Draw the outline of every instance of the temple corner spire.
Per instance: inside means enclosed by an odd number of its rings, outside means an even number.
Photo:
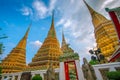
[[[62,28],[62,46],[67,45],[64,35],[64,32]]]

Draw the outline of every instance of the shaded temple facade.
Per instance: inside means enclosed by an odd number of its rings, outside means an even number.
[[[46,69],[49,67],[50,61],[52,61],[53,67],[54,68],[58,68],[59,66],[59,57],[62,53],[61,49],[60,48],[59,41],[57,39],[56,32],[54,26],[54,14],[52,17],[52,21],[50,29],[47,36],[44,41],[42,45],[35,55],[32,59],[32,61],[33,62],[29,63],[29,67],[31,70]]]
[[[19,72],[23,71],[26,67],[26,47],[27,39],[31,24],[30,25],[24,36],[20,41],[15,48],[13,48],[11,52],[7,55],[8,56],[3,59],[5,60],[2,60],[2,63],[0,65],[2,68],[2,73],[12,73]]]
[[[110,57],[116,49],[118,46],[118,38],[113,24],[111,20],[106,19],[105,17],[94,10],[84,1],[86,0],[83,0],[87,7],[90,13],[92,18],[92,22],[94,27],[94,32],[96,40],[97,46],[97,47],[101,49],[101,51],[106,58],[109,59]]]
[[[78,53],[74,52],[74,51],[69,45],[68,43],[67,45],[63,32],[62,35],[62,44],[61,49],[63,53],[64,54],[60,55],[60,59],[59,57],[60,62],[65,61],[79,60],[79,56]]]

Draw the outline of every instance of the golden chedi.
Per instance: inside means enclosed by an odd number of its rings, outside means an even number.
[[[26,33],[22,39],[20,41],[14,49],[13,47],[13,50],[7,55],[8,56],[3,59],[5,60],[2,60],[2,63],[0,65],[2,68],[2,73],[12,73],[19,72],[23,71],[26,67],[26,45],[27,41],[28,33],[30,29],[30,27],[29,27]]]
[[[97,47],[101,49],[101,51],[106,58],[109,59],[110,57],[116,49],[118,46],[118,38],[113,24],[111,20],[106,19],[105,17],[94,10],[83,0],[87,7],[90,13],[92,18],[92,22],[94,26],[94,30],[97,46]]]
[[[62,53],[61,49],[60,48],[59,41],[57,40],[56,33],[54,26],[54,18],[52,15],[52,21],[50,29],[47,36],[44,41],[42,45],[38,51],[35,55],[33,59],[32,58],[32,62],[28,64],[30,69],[31,71],[31,69],[34,70],[43,69],[47,69],[49,67],[50,61],[52,61],[53,67],[54,68],[58,68],[59,66],[59,57]]]

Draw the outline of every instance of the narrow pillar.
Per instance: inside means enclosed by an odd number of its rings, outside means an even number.
[[[44,76],[43,73],[40,73],[40,75],[42,78],[42,80],[44,80]]]
[[[59,73],[59,80],[65,80],[65,71],[64,66],[64,62],[60,62],[60,66]]]
[[[97,79],[98,80],[103,80],[102,76],[99,70],[99,69],[94,67],[95,72]]]
[[[2,79],[0,80],[4,80],[4,76],[2,74]]]
[[[12,78],[12,80],[15,80],[15,75],[13,75]]]
[[[80,61],[79,60],[75,60],[75,63],[77,71],[78,76],[78,80],[84,80],[83,72],[82,71],[80,65]]]
[[[36,75],[33,73],[32,76],[32,78]]]
[[[21,74],[18,75],[18,80],[20,80],[21,76]]]

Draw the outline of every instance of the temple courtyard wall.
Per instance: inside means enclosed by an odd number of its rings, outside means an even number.
[[[98,80],[108,80],[106,74],[106,72],[113,71],[120,71],[120,62],[113,62],[115,63],[110,63],[102,64],[94,65],[93,68],[94,68],[97,79]]]
[[[115,62],[113,63],[102,64],[94,65],[93,68],[94,68],[97,79],[98,80],[107,80],[106,73],[106,72],[111,71],[118,71],[119,70],[120,72],[120,62]],[[39,75],[44,79],[42,80],[47,80],[45,79],[46,71],[47,70],[37,70],[35,71],[24,72],[12,73],[2,74],[2,79],[0,80],[21,80],[21,77],[23,73],[30,73],[32,78],[34,75]],[[55,68],[55,73],[57,73],[57,77],[59,77],[59,74],[62,74],[58,72],[63,72],[65,71],[60,71],[60,70],[58,67],[56,70]],[[83,74],[81,71],[79,74],[78,72],[78,75]],[[55,79],[58,80],[59,80],[59,78]],[[85,80],[84,78],[83,80]]]

